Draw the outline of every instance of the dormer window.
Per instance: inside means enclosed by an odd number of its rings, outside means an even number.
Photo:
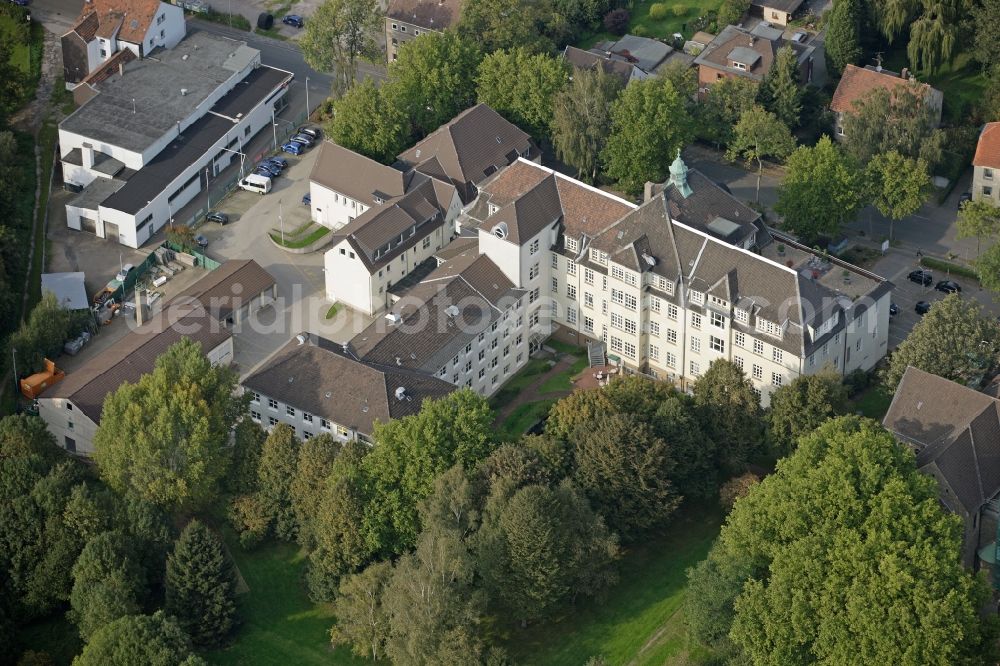
[[[744,71],[746,71],[748,66],[743,63],[734,61],[733,65],[736,69]]]
[[[704,304],[704,293],[696,291],[689,290],[689,297],[692,302],[699,305]]]
[[[578,252],[578,240],[574,238],[565,237],[565,246],[568,251],[573,252]]]
[[[384,203],[384,201],[381,197],[377,196],[374,196],[373,198],[376,205],[380,205]]]
[[[501,223],[494,227],[493,232],[494,236],[500,239],[506,239],[508,235],[508,228],[506,223]]]
[[[490,203],[489,205],[488,203],[488,216],[491,216],[495,214],[499,209],[499,207],[494,204]]]

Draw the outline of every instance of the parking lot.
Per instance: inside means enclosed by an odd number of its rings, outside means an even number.
[[[235,357],[239,372],[244,375],[299,332],[309,331],[338,342],[346,342],[371,322],[371,318],[342,308],[333,319],[325,319],[331,304],[325,300],[323,261],[324,249],[308,254],[291,254],[274,245],[267,234],[284,226],[288,232],[310,221],[309,208],[301,203],[302,196],[309,191],[309,176],[316,154],[315,146],[300,157],[284,155],[290,166],[273,181],[273,190],[265,196],[238,190],[212,208],[228,214],[231,222],[224,226],[214,223],[205,223],[196,230],[208,239],[207,255],[218,260],[252,258],[273,275],[278,285],[278,300],[274,308],[267,308],[244,322],[235,339]]]

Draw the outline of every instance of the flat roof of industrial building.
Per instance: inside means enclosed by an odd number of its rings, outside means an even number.
[[[105,143],[141,153],[182,121],[188,118],[205,99],[222,84],[259,57],[259,51],[249,47],[244,42],[199,31],[193,31],[172,49],[158,50],[156,54],[124,65],[124,74],[117,72],[96,86],[99,93],[60,123],[60,129],[83,136],[96,142]]]
[[[200,159],[216,142],[234,128],[237,121],[232,119],[238,114],[246,115],[292,75],[288,72],[265,66],[253,70],[248,77],[222,99],[204,116],[190,126],[163,150],[148,164],[133,175],[124,186],[102,201],[101,206],[135,215],[185,170]],[[217,115],[216,109],[221,107],[226,111],[226,115]]]

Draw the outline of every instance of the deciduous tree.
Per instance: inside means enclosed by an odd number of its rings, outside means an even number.
[[[553,118],[554,98],[569,84],[569,67],[564,60],[552,57],[546,54],[533,54],[521,47],[513,50],[494,52],[486,56],[480,65],[477,80],[479,102],[487,104],[511,122],[531,134],[536,141],[547,138]]]
[[[46,292],[38,303],[32,309],[26,320],[10,338],[10,346],[14,351],[18,375],[21,377],[44,370],[44,358],[54,359],[60,355],[65,341],[85,327],[90,313],[71,312],[61,305],[53,294]]]
[[[477,43],[450,31],[445,33],[429,32],[402,45],[397,59],[389,68],[388,79],[381,89],[384,102],[393,105],[410,123],[412,138],[422,138],[475,102],[475,79],[482,56]]]
[[[965,201],[958,212],[956,228],[958,232],[956,236],[960,239],[967,238],[977,238],[977,257],[979,256],[982,241],[996,238],[1000,232],[1000,210],[991,201],[984,199]]]
[[[573,477],[596,511],[604,516],[610,528],[626,539],[633,539],[645,530],[662,523],[670,517],[682,500],[672,482],[675,453],[665,441],[656,436],[650,427],[634,417],[620,413],[600,417],[586,427],[577,431],[573,437],[575,467]]]
[[[463,5],[456,30],[465,39],[479,43],[484,53],[492,53],[502,50],[521,48],[533,53],[547,53],[553,50],[553,43],[540,29],[546,10],[543,3],[532,2],[525,0],[470,0]]]
[[[699,137],[715,144],[719,147],[728,146],[733,140],[736,126],[743,114],[755,105],[758,92],[758,84],[749,79],[738,77],[727,77],[714,83],[710,93],[695,107],[696,132]]]
[[[319,513],[325,492],[325,488],[341,446],[331,435],[324,433],[302,442],[298,455],[297,468],[289,489],[290,498],[298,531],[297,535],[299,543],[309,551],[313,546],[313,524]]]
[[[734,130],[734,135],[727,151],[727,157],[732,160],[742,156],[747,162],[756,162],[758,168],[755,200],[759,202],[759,194],[764,158],[769,157],[784,160],[795,148],[795,141],[786,125],[772,113],[759,106],[755,106],[742,114]]]
[[[200,666],[206,663],[193,653],[190,640],[174,620],[160,610],[152,615],[131,615],[123,617],[100,628],[73,663],[74,666],[133,666],[137,664],[147,664],[151,666]]]
[[[376,0],[325,0],[312,14],[306,24],[299,44],[306,62],[314,69],[334,74],[334,93],[343,93],[354,84],[358,58],[376,62],[382,57],[382,52],[375,40],[375,35],[380,34],[384,26],[382,12]]]
[[[810,375],[803,375],[776,390],[771,396],[767,417],[770,446],[778,455],[786,455],[793,451],[799,438],[813,431],[828,419],[847,412],[847,391],[839,375],[834,372],[822,372]]]
[[[907,367],[911,366],[965,385],[975,385],[995,367],[1000,357],[1000,329],[995,319],[985,314],[980,305],[973,300],[963,299],[957,294],[951,294],[934,304],[892,354],[883,375],[883,381],[888,391],[894,392]]]
[[[909,27],[909,40],[907,51],[911,67],[934,73],[945,63],[950,61],[957,52],[962,23],[973,4],[970,0],[921,0],[922,11]]]
[[[384,163],[390,162],[405,148],[410,136],[409,120],[395,99],[390,97],[370,79],[365,79],[334,102],[334,114],[327,126],[327,133],[339,145]]]
[[[264,443],[259,464],[259,488],[257,496],[263,510],[270,519],[274,534],[283,540],[291,540],[295,538],[297,530],[296,516],[292,501],[291,487],[297,471],[300,442],[296,439],[293,429],[285,424],[278,424],[271,431]]]
[[[114,531],[102,533],[90,540],[83,549],[73,568],[73,587],[70,600],[72,609],[68,615],[79,629],[81,637],[86,641],[102,627],[121,617],[138,612],[145,599],[145,572],[139,562],[136,552],[127,535],[121,532]]]
[[[922,159],[908,158],[895,151],[891,151],[873,156],[866,169],[866,179],[872,203],[881,214],[890,220],[890,240],[892,240],[894,222],[917,212],[925,201],[931,184],[928,164]]]
[[[553,104],[552,141],[558,158],[577,170],[578,176],[596,182],[602,152],[611,128],[611,108],[622,87],[618,79],[605,73],[602,68],[576,71],[569,85],[554,97]]]
[[[848,64],[856,64],[860,61],[863,54],[861,43],[861,23],[864,9],[861,0],[837,0],[834,4],[827,21],[825,42],[825,54],[827,66],[833,75],[839,76]]]
[[[192,520],[181,533],[167,562],[165,610],[177,619],[178,623],[196,644],[207,646],[220,644],[231,631],[236,621],[236,581],[234,569],[227,555],[221,539],[200,521]]]
[[[390,623],[384,600],[386,590],[392,578],[394,568],[389,561],[372,564],[360,573],[347,576],[341,581],[333,607],[336,623],[330,632],[333,645],[349,645],[358,657],[369,657],[375,661],[385,656],[385,646],[389,637]]]
[[[6,416],[0,419],[0,461],[11,458],[37,456],[44,461],[53,462],[62,457],[62,451],[58,446],[53,435],[49,432],[44,421],[36,416],[22,415]]]
[[[923,158],[931,168],[941,160],[943,133],[935,128],[937,121],[937,111],[929,104],[922,88],[915,83],[897,85],[891,92],[881,88],[876,88],[854,102],[853,110],[843,116],[842,123],[844,130],[844,149],[859,163],[864,166],[877,154],[895,151],[908,158]]]
[[[752,455],[760,451],[763,443],[764,421],[759,397],[751,382],[739,367],[727,360],[721,359],[712,362],[704,374],[695,381],[693,388],[694,400],[700,414],[703,427],[715,443],[718,466],[730,473],[738,473],[744,470]]]
[[[975,264],[979,277],[981,285],[993,292],[995,298],[1000,295],[1000,243],[994,243],[987,251],[977,258]]]
[[[863,200],[863,188],[858,167],[825,135],[814,147],[801,146],[794,151],[788,159],[786,177],[779,189],[779,198],[774,210],[784,217],[782,226],[802,236],[808,243],[822,235],[836,235],[844,223],[852,219],[860,208]]]
[[[1000,64],[1000,53],[996,47],[1000,42],[1000,0],[981,0],[980,2],[973,4],[970,10],[971,18],[971,24],[974,28],[974,42],[972,52],[977,61],[986,69]]]
[[[749,10],[751,4],[750,0],[724,0],[718,11],[717,22],[720,28],[729,25],[733,25],[741,23],[744,16]]]
[[[172,509],[202,506],[217,495],[220,481],[228,474],[229,459],[228,442],[230,429],[245,406],[244,400],[235,396],[236,372],[225,366],[213,366],[203,354],[198,344],[186,339],[175,344],[159,357],[152,372],[142,376],[136,384],[124,384],[106,398],[99,427],[94,438],[96,460],[102,477],[114,490]]]
[[[616,180],[621,188],[631,194],[639,193],[647,181],[661,182],[665,180],[670,160],[693,136],[693,127],[683,99],[669,80],[656,77],[630,83],[613,104],[611,133],[601,154],[607,175]]]

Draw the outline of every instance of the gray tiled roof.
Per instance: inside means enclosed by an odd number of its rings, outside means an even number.
[[[368,206],[377,206],[374,198],[379,192],[383,201],[403,195],[410,176],[395,168],[382,164],[339,145],[327,139],[321,144],[310,175],[310,180],[322,186],[345,195]]]
[[[433,157],[437,160],[439,167],[451,180],[458,189],[462,201],[468,204],[475,196],[475,186],[497,171],[524,155],[535,157],[538,153],[528,134],[506,120],[486,104],[479,104],[461,113],[397,157],[405,167],[413,167]]]
[[[181,302],[193,299],[223,319],[229,316],[233,311],[242,307],[262,292],[272,288],[275,284],[274,277],[252,259],[244,260],[228,260],[186,289],[175,296],[173,302]]]
[[[917,450],[917,465],[923,470],[934,470],[943,477],[954,498],[944,494],[941,499],[955,511],[950,501],[956,499],[967,513],[973,514],[988,500],[1000,493],[1000,400],[910,366],[904,374],[882,424],[897,437]]]
[[[433,377],[404,368],[385,366],[359,359],[341,345],[311,334],[302,334],[306,341],[300,344],[295,337],[253,371],[241,384],[246,388],[317,417],[326,419],[370,436],[375,422],[386,422],[418,412],[424,399],[443,397],[455,389],[452,385]],[[404,388],[404,398],[395,397],[399,387]]]
[[[523,295],[488,257],[471,248],[440,266],[392,308],[391,313],[400,317],[395,325],[386,319],[378,319],[351,341],[351,348],[364,360],[433,374],[481,332],[503,316],[508,308]],[[450,316],[447,311],[452,305],[459,309],[458,316]]]

